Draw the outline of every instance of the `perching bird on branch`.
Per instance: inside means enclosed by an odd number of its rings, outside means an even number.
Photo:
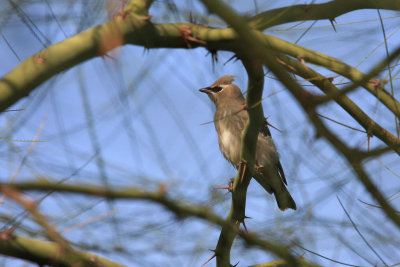
[[[208,87],[200,89],[200,91],[206,93],[216,106],[216,111],[214,117],[214,123],[218,136],[219,146],[221,151],[225,158],[237,168],[241,163],[240,159],[241,147],[241,134],[248,120],[248,114],[245,103],[245,99],[239,87],[233,84],[234,76],[226,75],[216,81]],[[258,136],[255,158],[256,162],[254,178],[262,185],[267,192],[274,194],[279,208],[282,210],[289,208],[296,209],[296,205],[286,187],[287,183],[277,152],[268,127],[267,121],[265,121]]]

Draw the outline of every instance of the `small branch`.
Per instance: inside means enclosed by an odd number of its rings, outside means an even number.
[[[50,240],[55,242],[64,250],[71,249],[68,241],[58,233],[56,229],[52,226],[48,224],[46,219],[37,209],[37,202],[27,200],[25,196],[18,191],[11,187],[7,186],[0,186],[0,192],[6,197],[14,201],[19,204],[25,209],[32,215],[34,220],[45,230],[47,236]]]
[[[4,233],[0,233],[0,254],[30,261],[36,263],[40,266],[44,266],[44,265],[65,267],[70,266],[75,266],[79,267],[90,266],[117,267],[125,266],[93,254],[74,250],[61,250],[58,243],[53,243],[41,241],[13,235],[9,236],[5,236]]]
[[[382,266],[388,266],[379,253],[372,247],[364,236],[358,228],[354,221],[352,219],[350,215],[347,210],[346,210],[339,197],[337,195],[337,198],[340,204],[346,215],[350,221],[353,227],[359,235],[363,240],[364,242],[370,249],[381,261],[384,265]]]

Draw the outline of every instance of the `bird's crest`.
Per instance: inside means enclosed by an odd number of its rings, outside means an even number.
[[[225,75],[223,76],[214,82],[215,83],[210,86],[211,87],[213,87],[222,85],[226,85],[233,84],[231,83],[235,80],[235,76],[233,75]]]

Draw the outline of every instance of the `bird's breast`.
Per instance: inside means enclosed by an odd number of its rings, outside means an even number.
[[[238,133],[231,132],[233,131],[227,127],[221,127],[220,132],[219,139],[219,143],[220,149],[225,158],[229,161],[235,166],[239,165],[240,158],[241,144],[240,135],[238,135]]]

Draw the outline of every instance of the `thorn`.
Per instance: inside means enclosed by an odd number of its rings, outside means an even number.
[[[222,186],[220,187],[214,187],[214,189],[227,189],[226,195],[227,194],[229,193],[232,192],[232,188],[229,186]]]
[[[265,119],[267,125],[270,126],[276,130],[280,132],[282,131],[280,130],[276,127],[271,124],[267,121],[267,117],[266,120]]]
[[[214,49],[208,49],[207,48],[208,52],[206,55],[207,57],[210,53],[211,54],[211,58],[212,62],[213,71],[215,71],[215,65],[218,61],[218,53],[217,55],[218,50]]]
[[[146,15],[148,16],[140,17],[139,20],[142,21],[151,22],[151,18],[153,18],[153,15]]]
[[[225,65],[234,59],[234,62],[238,61],[240,59],[236,54],[234,55],[226,61],[223,65]]]
[[[336,23],[335,19],[330,19],[331,24],[335,32],[337,32],[336,28],[335,27],[334,23]]]
[[[229,191],[226,193],[229,193],[233,191],[233,186],[234,180],[232,177],[228,183],[228,186],[214,187],[216,189],[226,189]]]
[[[143,47],[143,55],[142,53],[143,56],[147,54],[146,53],[148,54],[150,50],[151,49],[147,47]]]
[[[234,265],[232,266],[235,267],[239,264],[239,262],[241,261],[239,261]]]
[[[214,253],[206,262],[201,265],[202,266],[206,265],[207,263],[211,261],[215,256],[216,258],[216,254]]]
[[[183,40],[187,48],[192,48],[191,42],[200,43],[198,44],[206,45],[206,42],[202,40],[197,39],[196,37],[192,36],[191,24],[190,24],[179,28],[179,35]]]
[[[381,81],[378,81],[374,79],[370,79],[368,82],[373,86],[374,86],[375,89],[377,89],[382,85]]]
[[[307,67],[306,64],[305,58],[304,57],[300,57],[300,62],[306,67]]]
[[[244,218],[247,219],[252,219],[252,217],[245,216]]]
[[[168,188],[168,184],[164,183],[162,183],[158,185],[158,190],[157,190],[160,194],[165,196],[167,192]]]
[[[41,54],[36,54],[33,58],[36,63],[41,64],[45,63],[46,61],[45,57]]]
[[[241,184],[243,182],[245,171],[246,171],[247,163],[243,162],[239,163],[244,165],[241,178]]]
[[[16,228],[15,226],[12,227],[4,231],[0,232],[0,240],[7,241],[7,240],[11,240],[13,238],[13,234]]]
[[[214,189],[229,189],[229,186],[222,186],[220,187],[214,187]]]
[[[244,219],[242,223],[244,227],[246,233],[248,234],[248,232]]]
[[[113,19],[118,20],[125,20],[130,18],[130,12],[125,11],[121,10],[113,16]]]
[[[193,24],[197,24],[196,23],[194,19],[191,10],[189,13],[189,22]]]
[[[288,68],[293,72],[296,73],[296,69],[292,66],[286,63],[277,57],[276,56],[276,61],[282,65]]]
[[[367,139],[368,145],[367,146],[367,150],[370,151],[370,139],[373,138],[373,134],[369,133],[367,133]]]
[[[110,59],[114,61],[118,61],[117,58],[114,57],[106,53],[101,56],[104,57],[105,57]]]

